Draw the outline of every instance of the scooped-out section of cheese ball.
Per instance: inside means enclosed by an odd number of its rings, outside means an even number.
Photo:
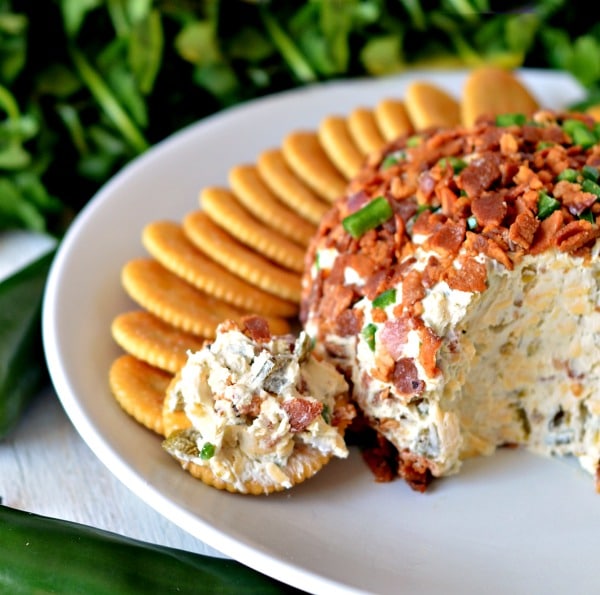
[[[481,121],[473,127],[426,131],[397,141],[374,157],[323,221],[309,249],[303,284],[302,319],[305,329],[351,381],[353,398],[369,425],[397,449],[397,474],[421,492],[433,478],[456,473],[466,458],[490,454],[501,445],[523,445],[543,455],[574,455],[585,469],[597,477],[600,460],[600,212],[600,131],[591,119],[578,114],[540,111],[529,120],[515,114]]]
[[[226,320],[218,327],[215,339],[196,352],[190,352],[186,363],[172,382],[165,399],[164,416],[167,429],[164,448],[195,476],[215,487],[233,492],[260,494],[287,489],[313,475],[333,457],[345,458],[349,453],[342,435],[356,412],[348,400],[348,386],[344,378],[331,364],[316,357],[307,334],[272,336],[265,320],[258,317],[247,317],[242,325]]]

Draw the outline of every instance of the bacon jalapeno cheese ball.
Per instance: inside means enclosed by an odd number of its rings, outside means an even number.
[[[455,473],[467,457],[490,454],[500,445],[524,445],[544,455],[574,455],[585,469],[598,477],[600,454],[600,150],[598,125],[581,114],[538,111],[529,119],[513,114],[480,121],[472,127],[430,130],[398,140],[373,157],[322,222],[307,254],[301,315],[305,330],[351,380],[353,398],[370,425],[397,449],[397,473],[418,490],[424,490],[431,479]]]
[[[348,386],[342,375],[329,363],[315,357],[310,340],[303,331],[297,338],[291,335],[272,336],[264,318],[247,317],[242,326],[227,320],[217,327],[216,338],[197,351],[190,353],[187,361],[168,389],[164,405],[165,449],[193,475],[215,487],[233,492],[260,494],[287,489],[315,474],[334,456],[345,458],[348,452],[343,436],[345,428],[355,415],[354,406],[348,402]]]

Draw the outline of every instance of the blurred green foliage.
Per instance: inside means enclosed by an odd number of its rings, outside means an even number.
[[[545,67],[569,70],[593,95],[600,82],[600,25],[588,19],[589,8],[579,1],[495,2],[484,0],[325,0],[290,1],[276,0],[52,0],[36,1],[0,0],[0,228],[17,227],[46,230],[60,237],[72,218],[110,176],[148,147],[191,122],[223,108],[265,94],[329,79],[389,75],[412,67],[469,66],[492,63],[510,67]]]

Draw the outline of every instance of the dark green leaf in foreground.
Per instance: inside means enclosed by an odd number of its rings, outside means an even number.
[[[216,558],[147,543],[102,530],[67,521],[47,517],[0,506],[0,529],[2,536],[2,555],[0,559],[0,592],[15,595],[29,595],[33,593],[84,593],[88,595],[104,595],[111,593],[122,595],[146,593],[151,594],[191,594],[206,593],[228,595],[270,595],[301,592],[229,559]]]
[[[49,253],[0,283],[0,438],[4,436],[14,427],[32,396],[39,388],[45,373],[45,367],[41,349],[40,310],[46,278],[53,256]]]

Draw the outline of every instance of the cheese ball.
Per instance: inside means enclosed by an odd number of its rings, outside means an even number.
[[[354,401],[370,426],[397,450],[396,473],[417,490],[424,491],[432,479],[458,472],[465,458],[490,454],[502,445],[522,445],[543,455],[573,455],[590,474],[598,476],[600,456],[600,154],[598,125],[583,114],[539,111],[529,118],[512,113],[478,121],[474,126],[427,130],[398,139],[373,157],[324,219],[308,251],[300,316],[307,333],[316,340],[325,355],[349,377]]]

